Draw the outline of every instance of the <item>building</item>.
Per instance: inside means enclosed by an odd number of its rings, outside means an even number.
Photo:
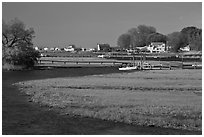
[[[75,45],[69,45],[68,47],[64,48],[64,51],[72,52],[75,51],[76,48]]]
[[[100,51],[105,51],[103,52],[111,51],[111,48],[109,44],[97,44],[97,50]]]
[[[115,46],[117,47],[111,47],[111,51],[114,52],[124,52],[128,50],[126,49],[121,47]]]
[[[185,47],[179,49],[184,52],[189,52],[190,50],[190,46],[188,45]]]
[[[126,52],[131,53],[138,53],[138,51],[140,51],[144,48],[146,47],[144,47],[141,49],[136,47],[135,49],[126,49]]]
[[[48,51],[48,48],[46,47],[42,49],[45,51]]]
[[[152,42],[148,47],[147,45],[147,50],[151,52],[149,53],[159,53],[167,51],[166,50],[166,44],[162,42]]]
[[[81,48],[81,51],[87,51],[87,49],[85,48]]]
[[[40,49],[36,46],[33,48],[38,51]]]
[[[52,47],[51,46],[50,51],[54,51],[56,49]]]
[[[57,51],[61,51],[61,49],[57,47],[55,47],[54,50]]]
[[[86,49],[86,51],[91,51],[89,52],[94,51],[96,50],[93,48],[88,48],[90,49]]]
[[[132,49],[133,52],[142,51],[140,52],[149,51],[151,50],[148,50],[148,46],[145,46],[141,47],[136,47],[135,50]],[[151,49],[150,47],[149,49]]]

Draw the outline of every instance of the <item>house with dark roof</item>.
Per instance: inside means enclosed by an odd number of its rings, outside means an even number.
[[[106,52],[111,51],[111,48],[109,44],[97,44],[97,50],[100,51]]]

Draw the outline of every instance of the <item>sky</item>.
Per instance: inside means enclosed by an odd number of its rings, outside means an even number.
[[[95,48],[98,43],[107,43],[114,47],[117,45],[117,40],[120,35],[127,32],[130,28],[135,28],[139,25],[146,25],[155,27],[158,33],[167,34],[177,31],[181,31],[184,27],[193,26],[198,28],[202,28],[202,2],[128,2],[97,2],[93,3],[87,2],[76,2],[78,3],[69,2],[2,2],[2,18],[6,23],[16,18],[24,22],[27,28],[33,28],[35,32],[35,38],[33,39],[34,45],[41,47],[65,47],[70,44],[74,44],[78,47],[85,48]]]

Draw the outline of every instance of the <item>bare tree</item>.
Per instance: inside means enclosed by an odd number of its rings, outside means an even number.
[[[26,29],[24,23],[17,19],[15,19],[8,24],[6,24],[3,20],[2,29],[2,43],[4,47],[7,47],[20,46],[19,43],[26,43],[28,47],[29,46],[33,45],[32,44],[32,40],[34,37],[34,30],[32,28]]]
[[[4,20],[2,23],[2,44],[3,60],[3,64],[6,63],[12,64],[15,65],[20,65],[33,66],[35,61],[36,61],[36,58],[39,57],[39,53],[34,50],[32,40],[34,37],[34,31],[32,28],[26,29],[26,28],[23,22],[17,19],[15,19],[13,20],[7,24],[6,24]]]

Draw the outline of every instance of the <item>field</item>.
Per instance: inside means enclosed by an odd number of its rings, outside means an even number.
[[[132,124],[145,126],[171,128],[184,129],[198,131],[202,131],[202,70],[183,70],[180,69],[176,70],[164,70],[138,71],[130,73],[124,73],[88,76],[68,78],[58,78],[41,80],[37,80],[17,83],[22,92],[24,92],[30,96],[31,101],[38,103],[43,106],[47,106],[51,108],[59,108],[60,114],[75,115],[79,115],[83,117],[90,117],[121,122]]]

